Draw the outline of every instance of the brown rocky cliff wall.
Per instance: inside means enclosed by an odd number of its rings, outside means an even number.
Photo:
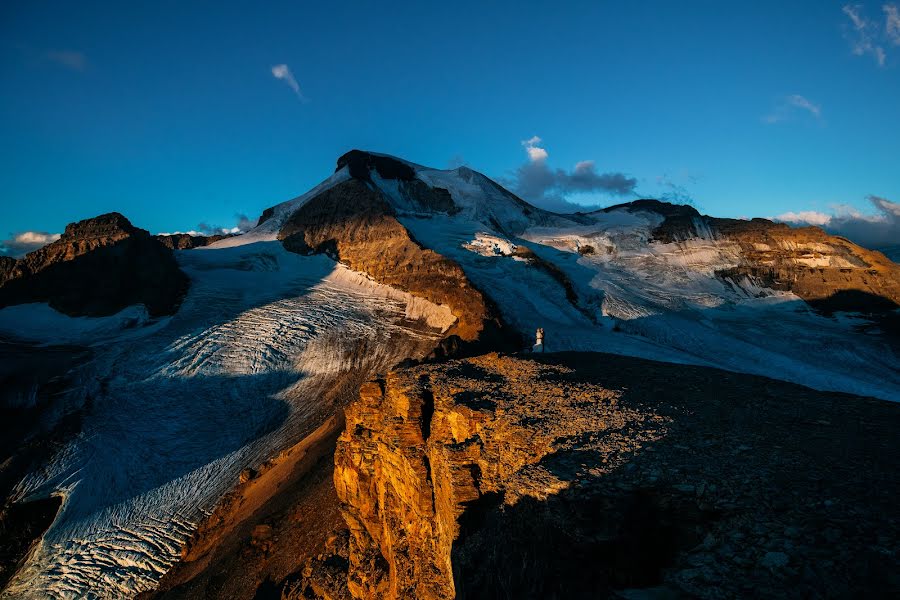
[[[666,210],[641,207],[665,216],[664,220],[653,232],[655,239],[669,243],[710,235],[721,241],[736,243],[740,257],[740,265],[717,272],[720,277],[733,279],[747,277],[762,286],[791,292],[822,309],[872,311],[891,310],[900,305],[900,266],[879,252],[869,250],[838,236],[831,235],[816,227],[794,228],[764,219],[740,220],[702,216],[691,208],[665,205]]]
[[[454,262],[418,244],[398,220],[386,200],[363,181],[352,179],[336,186],[312,199],[294,213],[281,229],[278,236],[288,250],[302,253],[326,252],[355,270],[366,273],[378,282],[398,288],[435,303],[449,306],[459,321],[454,332],[464,340],[476,340],[484,326],[484,321],[491,318],[485,298],[467,279],[461,268]]]
[[[343,517],[351,530],[349,590],[356,598],[444,598],[452,596],[448,553],[442,551],[450,540],[442,539],[433,501],[430,466],[424,454],[423,419],[424,404],[414,381],[398,381],[394,374],[388,376],[388,382],[374,382],[362,386],[359,401],[348,411],[345,432],[339,439],[335,460],[334,480],[338,495],[344,503]],[[387,430],[382,424],[389,421],[398,426]]]
[[[790,290],[802,299],[827,309],[831,306],[839,310],[877,311],[886,308],[890,310],[900,306],[900,266],[889,260],[879,252],[868,250],[843,238],[830,235],[818,228],[790,228],[783,226],[760,228],[746,228],[730,225],[720,228],[726,237],[739,243],[745,264],[721,275],[746,275],[777,289]]]
[[[347,409],[346,428],[336,445],[334,482],[350,534],[344,592],[339,589],[338,569],[331,569],[329,593],[315,593],[316,566],[307,571],[306,594],[285,597],[354,598],[599,598],[622,590],[622,597],[699,597],[703,598],[892,596],[898,593],[900,522],[895,500],[899,484],[894,476],[900,408],[896,403],[822,392],[760,377],[603,354],[563,353],[527,359],[492,355],[399,371],[363,387],[359,400]],[[340,563],[330,556],[321,565]]]
[[[458,376],[448,381],[438,366],[390,373],[386,379],[364,385],[359,400],[346,411],[346,428],[339,440],[335,458],[335,484],[351,534],[348,586],[354,597],[443,599],[455,597],[454,568],[451,557],[463,513],[482,498],[502,493],[509,501],[524,496],[542,498],[566,485],[547,472],[535,477],[522,477],[522,470],[535,469],[561,439],[608,426],[620,427],[637,414],[624,411],[605,422],[599,413],[580,414],[577,403],[586,399],[615,403],[616,394],[607,390],[585,391],[583,387],[542,381],[540,374],[549,370],[533,363],[506,360],[490,355],[450,366]],[[536,395],[525,397],[527,389]]]

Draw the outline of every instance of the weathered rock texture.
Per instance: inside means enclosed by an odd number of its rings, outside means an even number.
[[[900,266],[880,252],[868,250],[841,237],[828,234],[818,227],[792,228],[785,224],[758,218],[749,220],[715,218],[703,215],[690,206],[670,204],[652,200],[640,200],[625,205],[629,210],[654,212],[665,218],[652,234],[657,240],[675,243],[697,237],[729,241],[734,243],[741,260],[738,266],[716,272],[723,279],[749,278],[760,286],[794,293],[814,306],[828,312],[836,310],[852,310],[868,312],[882,312],[894,310],[900,305]]]
[[[746,264],[718,274],[723,277],[747,276],[772,289],[788,290],[815,306],[826,311],[843,310],[854,310],[866,312],[880,312],[893,310],[900,306],[900,266],[889,260],[879,252],[868,250],[843,238],[829,235],[817,227],[793,228],[759,219],[762,223],[740,221],[736,223],[717,224],[717,230],[740,245]]]
[[[112,314],[129,305],[143,303],[151,315],[171,314],[176,310],[188,286],[188,279],[180,270],[170,250],[144,230],[135,227],[120,213],[110,213],[68,225],[60,239],[31,253],[11,264],[6,260],[0,267],[0,307],[31,302],[48,302],[54,309],[72,316],[100,316]]]
[[[200,247],[204,247],[221,240],[232,236],[231,234],[227,235],[214,235],[208,236],[183,233],[181,234],[163,234],[155,236],[163,245],[172,250],[177,250],[192,249]]]
[[[897,509],[900,405],[814,390],[758,377],[609,355],[564,353],[527,359],[492,355],[394,372],[361,388],[360,399],[347,410],[346,429],[337,442],[334,479],[350,534],[348,548],[331,550],[305,570],[306,583],[294,586],[285,597],[300,597],[412,598],[785,597],[882,597],[900,594],[900,513]],[[347,569],[347,589],[338,586],[340,569]]]
[[[288,250],[301,253],[327,253],[355,270],[364,272],[377,281],[397,288],[435,303],[449,306],[458,320],[453,332],[464,340],[477,340],[486,323],[494,318],[482,293],[470,284],[463,271],[456,263],[417,243],[399,221],[387,200],[363,180],[354,178],[331,188],[307,202],[290,217],[279,232],[279,236]]]

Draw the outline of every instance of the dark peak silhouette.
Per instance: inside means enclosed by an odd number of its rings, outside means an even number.
[[[640,199],[634,201],[618,204],[594,212],[609,212],[622,209],[632,212],[653,212],[665,217],[699,217],[700,213],[692,206],[672,203],[655,199]]]
[[[113,212],[69,224],[61,238],[13,262],[5,261],[0,265],[0,307],[35,302],[47,302],[55,309],[71,316],[101,316],[113,314],[132,304],[144,304],[152,316],[175,313],[188,286],[188,279],[180,270],[170,250],[145,230],[135,227],[121,213]]]
[[[392,179],[404,181],[411,181],[415,175],[414,169],[407,163],[389,156],[376,154],[365,151],[354,149],[338,158],[336,171],[348,166],[351,177],[367,181],[371,180],[370,173],[374,168],[382,179]]]
[[[61,239],[77,239],[119,235],[149,234],[144,230],[136,228],[125,216],[117,212],[111,212],[91,218],[68,224]]]

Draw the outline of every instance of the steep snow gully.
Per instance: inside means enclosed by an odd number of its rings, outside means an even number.
[[[775,289],[752,277],[722,276],[747,263],[744,247],[696,218],[693,234],[664,240],[654,233],[668,218],[657,207],[635,203],[589,214],[559,215],[536,209],[472,169],[436,170],[370,152],[342,156],[335,173],[308,193],[267,210],[253,231],[175,255],[192,284],[176,315],[152,320],[137,306],[105,319],[65,318],[44,305],[11,306],[0,311],[0,334],[42,342],[91,345],[96,357],[77,376],[85,385],[69,392],[82,395],[86,407],[81,432],[61,448],[43,469],[30,473],[14,490],[18,501],[57,495],[64,499],[59,515],[11,582],[4,596],[22,598],[126,597],[151,587],[176,560],[198,522],[237,480],[241,469],[258,464],[306,435],[338,409],[320,399],[340,381],[365,379],[408,357],[425,357],[455,323],[451,309],[376,282],[323,254],[304,256],[286,251],[278,237],[283,225],[305,202],[352,178],[362,179],[384,199],[415,242],[455,262],[497,308],[504,323],[526,336],[543,327],[546,350],[592,350],[764,375],[822,389],[900,400],[900,365],[896,343],[866,314],[817,312],[789,289]],[[782,250],[824,268],[859,268],[822,246],[810,249],[791,241]],[[887,265],[884,277],[896,282],[898,272]]]

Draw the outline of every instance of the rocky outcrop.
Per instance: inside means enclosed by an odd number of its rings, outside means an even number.
[[[172,250],[179,250],[192,249],[200,247],[204,247],[221,240],[232,236],[234,234],[205,236],[203,235],[193,235],[185,233],[179,234],[161,234],[155,236],[164,246]]]
[[[868,250],[842,237],[831,235],[817,227],[796,228],[759,218],[749,220],[716,218],[702,215],[693,207],[650,200],[640,200],[607,209],[625,208],[630,211],[652,212],[664,218],[652,233],[656,240],[667,243],[677,243],[696,238],[703,238],[733,243],[740,258],[738,266],[716,272],[721,279],[731,281],[747,278],[760,287],[792,292],[816,307],[828,312],[839,310],[867,312],[886,312],[900,307],[900,267],[880,252]]]
[[[11,264],[4,260],[0,274],[0,307],[31,302],[48,302],[54,309],[72,316],[100,316],[112,314],[131,304],[143,303],[152,316],[175,313],[188,284],[188,279],[180,270],[170,250],[146,231],[135,227],[120,213],[110,213],[68,225],[59,240],[32,252]]]
[[[16,267],[17,263],[16,259],[6,256],[0,256],[0,284],[10,278]]]
[[[676,204],[655,199],[640,199],[631,202],[619,204],[607,207],[596,212],[603,212],[607,213],[622,209],[632,212],[651,212],[659,215],[667,219],[672,219],[671,223],[675,223],[679,224],[686,218],[688,227],[690,224],[690,219],[701,216],[699,212],[690,205],[680,204]],[[663,231],[658,231],[657,235],[661,236]]]
[[[815,227],[794,228],[760,219],[749,221],[714,220],[715,231],[739,244],[744,263],[736,267],[717,273],[722,278],[748,277],[762,285],[773,289],[790,291],[811,304],[828,312],[835,310],[870,312],[881,312],[894,310],[900,306],[900,267],[879,252],[867,250],[843,238],[830,235]]]
[[[367,274],[378,282],[403,290],[437,304],[449,306],[458,320],[453,332],[464,340],[477,340],[487,321],[495,320],[482,293],[471,285],[461,268],[454,262],[427,248],[423,248],[397,219],[394,210],[381,193],[360,179],[354,178],[328,189],[304,204],[285,223],[278,235],[288,250],[305,254],[326,253],[353,269]]]
[[[900,446],[894,433],[900,424],[900,406],[892,403],[823,392],[758,377],[609,355],[565,353],[525,359],[492,355],[394,372],[362,387],[359,400],[346,411],[346,427],[337,444],[334,479],[350,535],[346,546],[336,543],[304,570],[304,579],[284,597],[431,598],[764,597],[825,597],[894,595],[900,592],[900,517],[895,500],[900,484],[893,475]]]
[[[351,177],[364,181],[371,181],[371,171],[376,171],[381,178],[404,181],[412,181],[415,176],[415,171],[409,163],[390,156],[353,149],[338,158],[336,172],[347,166]]]

